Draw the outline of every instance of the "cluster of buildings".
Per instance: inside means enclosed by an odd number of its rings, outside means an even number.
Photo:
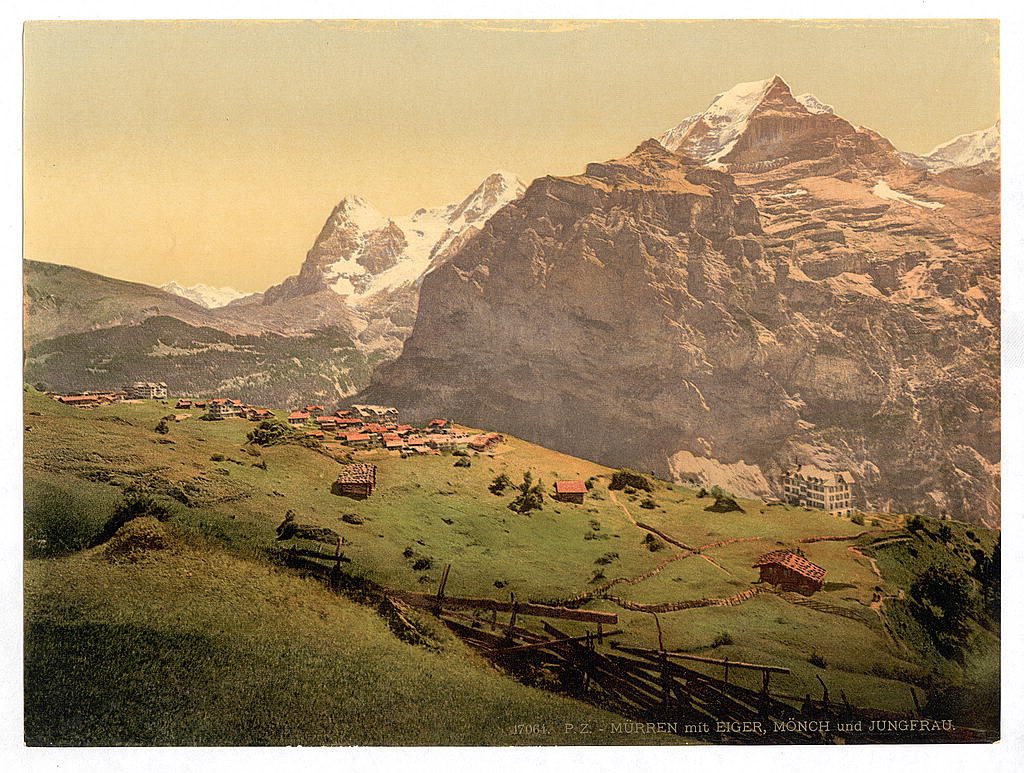
[[[95,391],[84,391],[64,393],[45,392],[48,396],[60,403],[76,407],[92,407],[113,404],[128,399],[163,399],[167,397],[167,384],[163,382],[143,382],[139,381],[129,385],[121,390]]]
[[[469,434],[457,429],[447,419],[432,419],[421,429],[409,424],[398,424],[398,410],[381,406],[353,406],[351,410],[341,410],[325,416],[323,406],[307,406],[301,410],[291,411],[286,421],[293,426],[304,429],[307,435],[320,439],[332,439],[351,448],[383,448],[387,450],[425,454],[459,450],[487,451],[503,441],[503,436],[497,433]]]
[[[784,498],[786,502],[799,506],[819,509],[842,515],[852,514],[852,486],[854,479],[848,471],[826,471],[811,465],[798,465],[795,469],[785,472],[781,478]]]

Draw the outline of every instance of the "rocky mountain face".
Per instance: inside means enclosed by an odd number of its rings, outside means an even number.
[[[438,415],[510,432],[542,444],[613,465],[631,465],[684,481],[713,482],[747,495],[779,494],[777,474],[796,462],[852,471],[859,507],[941,514],[992,524],[999,522],[999,213],[998,202],[927,170],[912,168],[883,136],[847,122],[810,95],[795,97],[778,77],[725,92],[705,111],[619,160],[589,165],[582,176],[539,178],[423,279],[415,327],[397,361],[381,366],[359,400],[398,405],[411,419]]]

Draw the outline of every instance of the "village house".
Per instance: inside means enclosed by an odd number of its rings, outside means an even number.
[[[488,450],[497,444],[503,441],[503,436],[496,433],[489,433],[487,434],[477,435],[470,438],[468,443],[469,447],[476,451],[481,452]]]
[[[428,431],[442,433],[448,431],[451,423],[444,419],[433,419],[428,423],[426,427]]]
[[[820,469],[811,465],[801,465],[787,472],[781,478],[785,500],[791,504],[819,509],[839,514],[852,514],[852,485],[854,481],[852,475],[846,471],[829,471]]]
[[[228,418],[239,417],[243,416],[245,407],[239,400],[224,398],[218,398],[209,401],[208,416],[213,419],[220,420]]]
[[[318,417],[322,416],[325,410],[324,405],[313,405],[304,407],[303,412],[307,413],[313,417]]]
[[[336,481],[332,484],[331,493],[341,496],[345,496],[357,499],[365,499],[372,494],[376,486],[376,466],[365,464],[349,464],[343,466],[340,474]]]
[[[335,421],[338,430],[355,430],[362,426],[362,420],[355,418],[340,418]]]
[[[288,416],[286,420],[288,424],[295,426],[300,426],[304,425],[308,422],[310,415],[303,411],[293,411]]]
[[[54,395],[53,399],[66,405],[74,407],[93,407],[103,405],[108,405],[116,402],[115,397],[108,393],[84,393],[76,395]]]
[[[399,451],[405,448],[405,444],[402,439],[395,437],[385,437],[383,442],[386,450],[397,450]]]
[[[184,398],[180,398],[174,407],[177,409],[189,409],[193,407],[192,400]]]
[[[787,550],[778,550],[763,555],[751,566],[760,570],[760,582],[778,586],[785,590],[799,591],[805,595],[811,595],[823,587],[826,570],[812,563],[805,558]]]
[[[248,419],[251,421],[265,421],[273,418],[273,413],[269,410],[265,409],[251,408],[247,411]]]
[[[303,433],[307,436],[312,437],[318,439],[324,439],[325,435],[324,431],[320,430],[307,430]]]
[[[368,421],[385,422],[393,422],[397,424],[399,417],[399,413],[397,409],[392,407],[375,405],[354,405],[350,407],[361,418]]]
[[[367,434],[358,432],[350,432],[348,433],[338,433],[336,437],[348,446],[360,447],[370,446],[372,440],[371,436]]]
[[[166,399],[168,392],[166,382],[146,382],[138,381],[125,388],[125,391],[128,396],[135,399]]]
[[[581,480],[560,480],[555,482],[555,492],[554,499],[562,502],[583,504],[586,491],[585,483]]]
[[[332,416],[319,416],[315,418],[315,423],[320,427],[324,429],[329,429],[333,430],[337,428],[337,418]]]
[[[335,417],[340,418],[352,418],[353,416],[352,411],[348,410],[337,410],[334,414]]]

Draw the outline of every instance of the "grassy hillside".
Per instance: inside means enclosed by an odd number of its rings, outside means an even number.
[[[445,564],[452,564],[448,594],[569,602],[618,578],[640,581],[610,585],[604,598],[582,602],[588,607],[618,612],[623,643],[657,646],[653,616],[624,606],[733,596],[752,588],[758,574],[750,566],[759,554],[782,547],[798,548],[828,571],[825,588],[808,603],[766,591],[733,606],[709,606],[659,614],[666,648],[792,668],[776,685],[788,694],[821,696],[819,678],[853,704],[912,713],[911,685],[955,713],[959,724],[992,726],[993,716],[977,713],[978,699],[998,684],[998,637],[973,621],[964,651],[954,658],[940,655],[909,610],[908,590],[915,577],[933,563],[958,562],[966,572],[972,567],[968,546],[990,554],[997,534],[954,523],[946,541],[906,531],[901,517],[867,515],[865,525],[816,511],[739,500],[744,512],[714,513],[704,509],[713,501],[688,488],[655,481],[653,493],[608,490],[612,470],[510,438],[491,454],[472,456],[470,467],[455,467],[452,455],[403,458],[383,451],[358,452],[355,458],[378,465],[378,492],[363,502],[330,495],[338,463],[328,455],[293,444],[256,449],[242,445],[253,424],[240,421],[174,423],[165,437],[151,430],[169,408],[154,401],[78,411],[31,393],[26,396],[26,525],[31,540],[47,530],[44,524],[77,519],[83,533],[102,522],[123,486],[138,486],[173,503],[176,512],[167,525],[183,540],[194,534],[231,557],[184,568],[198,557],[174,553],[159,559],[160,568],[110,567],[88,553],[29,562],[29,620],[50,621],[51,609],[37,600],[65,595],[45,586],[83,587],[55,607],[63,618],[104,626],[134,615],[152,619],[160,597],[175,596],[180,606],[166,616],[207,637],[220,630],[233,642],[226,606],[206,602],[215,595],[193,584],[235,585],[223,578],[211,580],[211,565],[253,574],[257,597],[273,599],[270,587],[282,579],[258,557],[275,544],[275,529],[288,509],[303,523],[331,528],[344,537],[348,572],[392,589],[434,590]],[[513,494],[491,495],[487,484],[501,472],[518,482],[527,469],[549,485],[558,478],[594,478],[583,506],[545,500],[543,509],[524,516],[507,509]],[[88,587],[118,589],[138,581],[138,593],[115,592],[100,605]],[[696,554],[653,537],[637,520],[690,547],[711,546]],[[475,673],[477,668],[460,644],[448,641],[449,651]],[[56,653],[47,660],[73,685],[76,676]],[[253,620],[275,614],[269,606],[245,604]],[[928,544],[913,555],[894,552],[907,540]],[[136,661],[143,672],[150,644],[138,640]],[[432,706],[430,695],[409,695],[409,705]],[[269,655],[248,673],[262,681]],[[308,636],[303,616],[286,629]],[[112,697],[109,681],[91,706]],[[481,729],[481,743],[505,742]],[[473,712],[453,696],[452,711]],[[844,541],[799,541],[822,537],[853,537]],[[291,697],[295,706],[314,699]],[[382,707],[370,702],[366,716]],[[364,734],[358,742],[379,742]]]

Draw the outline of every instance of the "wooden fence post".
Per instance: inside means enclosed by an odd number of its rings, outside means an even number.
[[[729,682],[729,661],[726,656],[724,659],[724,681],[727,685]]]

